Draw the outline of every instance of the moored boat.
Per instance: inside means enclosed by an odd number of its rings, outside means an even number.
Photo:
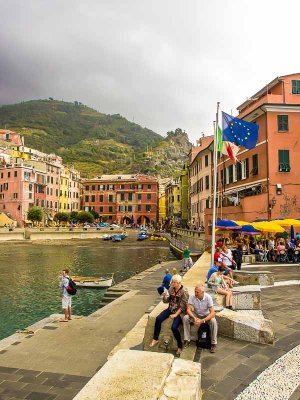
[[[140,234],[137,236],[137,240],[140,241],[147,239],[148,239],[148,235],[146,234]]]
[[[72,277],[73,281],[75,282],[78,287],[97,288],[104,288],[111,287],[113,283],[113,274],[109,275],[111,276],[101,277],[86,277],[76,276]]]
[[[108,234],[104,234],[102,238],[102,240],[107,241],[111,240],[113,238]]]
[[[112,237],[112,241],[117,242],[118,241],[122,241],[123,239],[122,240],[122,235],[113,235]]]

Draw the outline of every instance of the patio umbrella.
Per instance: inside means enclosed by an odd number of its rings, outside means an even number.
[[[229,234],[230,232],[229,230],[219,229],[221,228],[216,228],[215,231],[215,233],[220,235],[223,234]]]
[[[216,221],[216,228],[219,228],[223,230],[240,230],[241,228],[241,226],[240,226],[235,222],[231,220],[222,219],[224,220],[220,220]]]
[[[295,240],[295,236],[294,227],[292,224],[290,228],[290,233],[291,241],[294,241]]]
[[[281,220],[275,220],[271,222],[275,222],[278,226],[279,225],[283,227],[291,227],[292,225],[297,228],[300,227],[300,221],[295,219],[285,219]]]
[[[285,231],[284,228],[272,221],[273,222],[264,221],[266,222],[254,222],[253,224],[254,228],[261,231],[261,232],[270,233],[281,233]]]
[[[250,235],[254,236],[257,235],[261,234],[261,231],[256,229],[251,225],[246,225],[242,226],[242,228],[240,232],[241,234]]]
[[[232,221],[234,222],[240,226],[249,225],[251,225],[251,223],[244,221],[240,221],[234,220],[236,221]]]

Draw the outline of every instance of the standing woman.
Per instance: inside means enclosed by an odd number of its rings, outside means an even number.
[[[236,263],[233,259],[232,253],[230,249],[226,246],[224,245],[222,248],[222,250],[220,256],[222,260],[223,263],[225,263],[227,268],[235,269],[236,267]]]
[[[224,275],[225,269],[223,266],[218,266],[218,271],[212,274],[208,282],[210,285],[214,287],[216,293],[220,294],[225,296],[225,300],[226,308],[233,310],[232,309],[232,292],[228,287],[223,275]]]
[[[168,304],[168,308],[164,310],[158,315],[156,319],[153,337],[150,347],[154,347],[159,341],[159,335],[161,330],[161,326],[162,322],[168,318],[170,318],[173,320],[172,327],[172,331],[175,338],[177,342],[177,350],[176,355],[179,357],[183,347],[182,342],[181,335],[179,331],[179,326],[182,324],[181,313],[185,313],[189,296],[188,291],[181,283],[181,279],[182,279],[180,275],[174,275],[172,278],[170,287],[169,292],[164,292],[163,297],[163,302]]]

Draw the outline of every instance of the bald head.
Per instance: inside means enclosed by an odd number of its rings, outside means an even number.
[[[197,285],[195,288],[194,293],[195,291],[195,296],[199,299],[203,299],[205,291],[204,286],[202,285]]]

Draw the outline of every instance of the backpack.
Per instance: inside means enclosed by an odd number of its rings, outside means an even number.
[[[210,329],[208,324],[206,323],[202,324],[201,324],[198,330],[198,334],[197,347],[209,349],[211,348],[211,342]]]
[[[77,287],[74,281],[69,277],[68,279],[69,279],[68,287],[66,289],[67,293],[73,296],[74,295],[76,295],[77,289]]]

